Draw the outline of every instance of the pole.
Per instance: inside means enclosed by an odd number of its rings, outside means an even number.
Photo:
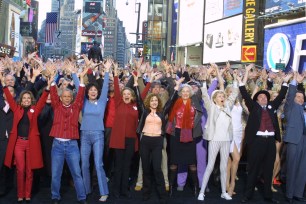
[[[139,31],[140,17],[141,3],[140,2],[135,4],[138,4],[138,13],[137,11],[138,15],[137,25],[136,36],[136,44],[138,44],[139,35]],[[137,47],[135,51],[137,53],[134,53],[138,55],[138,49]]]

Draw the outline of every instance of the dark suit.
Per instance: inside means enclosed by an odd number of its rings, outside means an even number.
[[[306,167],[306,130],[303,106],[298,104],[294,101],[297,91],[296,86],[290,85],[288,94],[285,106],[285,116],[287,121],[286,132],[284,136],[284,142],[286,142],[287,148],[287,155],[286,159],[287,163],[286,188],[286,196],[291,199],[293,196],[301,198],[303,197],[303,195],[306,179],[305,175]]]
[[[240,91],[243,98],[250,113],[245,130],[245,140],[247,147],[248,170],[249,174],[248,175],[246,188],[245,193],[245,197],[250,199],[253,195],[254,190],[257,179],[258,174],[261,167],[263,164],[264,190],[264,196],[267,200],[272,198],[271,184],[273,173],[274,163],[276,155],[276,151],[275,140],[281,141],[279,124],[277,118],[276,111],[285,97],[288,88],[286,86],[282,86],[278,96],[276,97],[274,101],[269,101],[266,107],[270,116],[275,132],[274,136],[267,137],[257,136],[256,134],[260,127],[262,111],[262,108],[256,101],[252,100],[245,87],[246,86],[240,86]]]
[[[6,104],[5,103],[2,94],[0,96],[0,123],[1,121],[0,130],[0,194],[1,194],[5,193],[7,189],[6,188],[9,180],[7,178],[10,174],[9,169],[3,165],[7,147],[8,142],[8,138],[6,134],[6,133],[9,134],[12,128],[13,120],[13,112],[9,109],[7,113],[3,110]]]
[[[103,61],[101,50],[99,46],[97,45],[93,45],[93,47],[91,47],[88,53],[88,57],[89,61],[91,58],[93,61],[97,60],[97,62]]]

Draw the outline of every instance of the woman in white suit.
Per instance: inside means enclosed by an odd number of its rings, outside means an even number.
[[[203,201],[205,196],[204,193],[210,176],[213,170],[216,158],[216,157],[220,151],[220,159],[221,185],[222,191],[221,198],[228,200],[233,199],[226,192],[227,163],[230,151],[230,144],[232,139],[233,131],[232,124],[231,109],[239,92],[237,83],[236,79],[237,75],[234,73],[234,80],[233,90],[231,94],[226,99],[226,95],[224,91],[223,80],[220,80],[221,76],[219,75],[220,90],[215,90],[212,94],[210,99],[208,95],[207,90],[206,82],[203,83],[202,91],[202,95],[205,105],[205,107],[208,112],[208,119],[205,132],[204,139],[209,141],[208,154],[208,164],[204,175],[201,189],[199,195],[197,199]]]

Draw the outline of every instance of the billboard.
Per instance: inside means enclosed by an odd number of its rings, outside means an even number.
[[[306,38],[305,34],[306,32],[306,24],[305,19],[298,23],[269,28],[265,29],[264,44],[264,66],[267,68],[276,69],[276,63],[284,63],[286,67],[286,70],[290,70],[290,69],[302,71],[306,65],[306,56],[302,54],[302,50],[306,50],[306,42],[305,44]]]
[[[237,14],[242,13],[243,7],[243,0],[224,0],[223,17],[227,17],[232,16]]]
[[[198,47],[189,46],[191,47],[187,47],[187,55],[186,64],[193,65],[201,65],[202,63],[202,47],[198,46]]]
[[[243,33],[242,42],[244,45],[249,44],[256,44],[258,40],[258,21],[257,17],[259,13],[259,3],[255,1],[250,2],[246,1],[245,2],[244,9],[243,28]]]
[[[202,42],[203,26],[203,17],[204,5],[204,1],[194,0],[180,0],[179,9],[179,32],[178,37],[179,35],[179,45],[184,45],[198,43]]]
[[[103,19],[102,12],[103,14],[103,9],[101,5],[103,5],[103,0],[85,0],[83,1],[82,28],[82,35],[85,36],[96,36],[94,35],[100,36],[102,35],[103,23]]]
[[[206,3],[205,8],[205,23],[207,23],[218,20],[223,18],[223,0],[206,0],[205,3]]]
[[[20,21],[19,14],[12,10],[10,10],[9,13],[9,45],[15,47],[15,49],[16,51],[14,56],[19,56],[19,48],[20,40],[19,36],[20,32]]]
[[[243,15],[236,16],[221,20],[210,24],[206,24],[204,29],[205,33],[204,34],[203,57],[203,62],[204,64],[212,62],[224,62],[229,60],[234,61],[241,61],[241,53],[242,31],[242,21]]]
[[[291,10],[293,10],[300,7],[305,7],[306,0],[288,0],[284,1],[280,0],[266,0],[265,9],[265,14],[272,14],[276,13],[287,12]]]

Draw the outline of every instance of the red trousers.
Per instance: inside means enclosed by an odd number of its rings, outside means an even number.
[[[33,178],[33,172],[30,166],[29,144],[29,140],[17,139],[16,145],[14,151],[15,160],[16,164],[17,178],[17,194],[18,198],[31,198],[31,194]]]

